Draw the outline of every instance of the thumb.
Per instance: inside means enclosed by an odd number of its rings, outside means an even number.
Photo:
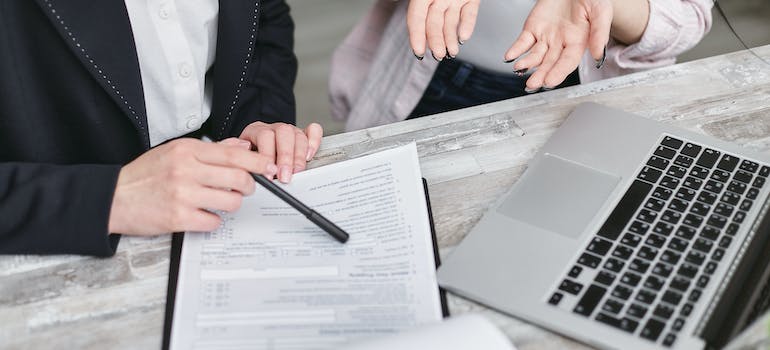
[[[590,54],[597,61],[597,68],[600,68],[606,54],[606,47],[610,37],[610,32],[613,16],[613,10],[611,1],[594,1],[590,10],[587,14],[590,27],[588,42]]]

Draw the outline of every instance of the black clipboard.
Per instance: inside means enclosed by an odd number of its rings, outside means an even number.
[[[174,233],[172,237],[170,256],[170,262],[164,323],[162,349],[165,350],[169,349],[175,301],[176,291],[184,233]],[[441,265],[437,239],[428,189],[427,182],[423,177],[422,180],[425,197],[429,220],[429,226],[431,232],[435,265],[437,269]],[[443,318],[450,317],[445,290],[439,287],[439,295]]]

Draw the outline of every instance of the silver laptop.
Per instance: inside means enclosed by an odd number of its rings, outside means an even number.
[[[627,113],[590,103],[578,106],[537,154],[514,187],[493,206],[439,269],[439,282],[446,290],[597,347],[631,349],[667,348],[692,349],[721,347],[766,306],[770,220],[765,220],[770,186],[765,184],[770,173],[770,157],[706,136],[686,131]]]

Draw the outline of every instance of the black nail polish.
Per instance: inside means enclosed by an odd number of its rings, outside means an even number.
[[[524,76],[528,71],[529,69],[527,68],[523,68],[525,69],[514,70],[513,73],[520,77]]]
[[[603,52],[602,58],[601,59],[596,61],[596,68],[599,69],[603,66],[606,59],[606,52],[607,48],[605,45]]]
[[[464,41],[462,40],[458,40],[458,44],[460,45],[464,45]]]
[[[437,58],[433,52],[431,52],[432,57],[433,55],[434,60],[438,61],[436,62],[441,62],[443,58],[441,59]]]
[[[413,53],[417,60],[418,60],[422,61],[424,58],[424,56],[420,56],[415,53]]]
[[[447,50],[445,57],[450,60],[453,60],[457,57],[452,55],[451,55]]]

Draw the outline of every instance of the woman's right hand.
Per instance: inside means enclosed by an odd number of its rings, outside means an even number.
[[[157,147],[145,153],[122,168],[119,175],[110,213],[109,232],[133,235],[155,235],[172,232],[193,231],[213,231],[220,225],[220,217],[208,210],[235,211],[240,207],[243,197],[254,192],[255,182],[249,173],[262,174],[272,179],[277,171],[276,165],[268,158],[250,150],[250,142],[229,139],[219,143],[209,143],[193,139],[179,139]]]
[[[476,21],[480,0],[410,0],[407,12],[407,22],[410,44],[415,55],[420,59],[424,57],[426,50],[426,42],[436,60],[441,60],[448,55],[454,58],[459,52],[459,46],[471,37]]]

